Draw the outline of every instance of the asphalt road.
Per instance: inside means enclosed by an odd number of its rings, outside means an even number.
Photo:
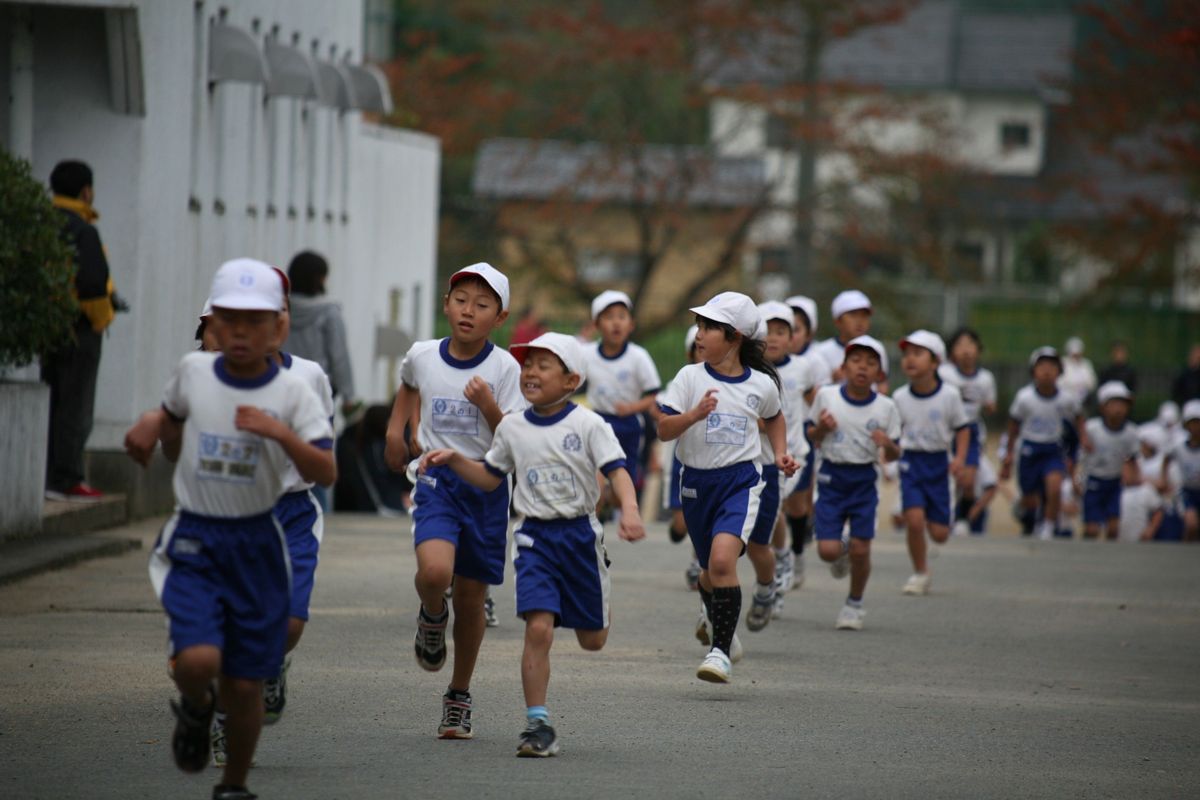
[[[1200,789],[1200,547],[1023,541],[1007,536],[952,541],[934,562],[934,594],[911,599],[898,591],[909,571],[901,538],[886,532],[877,540],[865,631],[837,632],[832,626],[847,586],[811,563],[806,585],[787,600],[785,615],[759,634],[741,630],[747,653],[727,687],[701,683],[693,674],[704,652],[691,636],[699,599],[682,585],[687,554],[656,524],[645,542],[630,545],[608,537],[614,572],[613,632],[604,652],[584,654],[566,631],[555,644],[549,706],[563,745],[560,757],[544,760],[515,759],[515,743],[524,719],[518,667],[523,628],[512,614],[511,570],[498,594],[502,625],[487,635],[474,685],[476,738],[466,743],[435,739],[446,675],[424,673],[410,655],[417,599],[410,583],[414,567],[407,521],[342,515],[328,521],[311,623],[294,661],[287,714],[263,735],[250,785],[263,798],[456,797],[460,798],[723,797],[769,798],[946,797],[1194,797]],[[146,539],[144,550],[80,565],[0,588],[0,798],[206,798],[219,773],[185,776],[173,768],[169,750],[171,685],[165,671],[165,627],[144,568],[156,525],[149,521],[122,531]]]

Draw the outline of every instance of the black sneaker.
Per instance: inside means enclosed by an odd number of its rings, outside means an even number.
[[[472,699],[469,692],[460,692],[449,689],[443,696],[443,716],[438,731],[438,738],[445,739],[469,739],[473,737],[472,728]]]
[[[176,724],[172,738],[172,750],[176,765],[183,771],[193,773],[202,771],[208,763],[210,751],[210,733],[215,707],[216,690],[210,689],[210,701],[207,709],[194,709],[184,696],[177,702],[171,700],[171,707],[176,717]]]
[[[213,800],[255,800],[257,796],[244,787],[238,786],[226,785],[222,784],[214,787],[212,795]]]
[[[264,724],[273,724],[280,719],[287,701],[287,675],[291,661],[291,655],[289,652],[284,658],[279,676],[273,679],[264,680]]]
[[[418,665],[428,671],[438,671],[443,667],[447,656],[445,636],[449,615],[448,606],[439,619],[429,616],[422,605],[418,618],[418,628],[414,643],[415,655]]]
[[[545,720],[539,719],[529,720],[526,728],[520,735],[520,741],[517,752],[517,757],[551,757],[558,753],[559,747],[555,730]]]

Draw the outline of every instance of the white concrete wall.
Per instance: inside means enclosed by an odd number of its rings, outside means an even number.
[[[436,139],[415,133],[385,131],[362,123],[357,112],[342,114],[313,102],[277,97],[264,104],[262,87],[225,83],[208,92],[194,62],[197,41],[207,55],[206,30],[219,5],[205,1],[197,13],[193,0],[139,0],[137,6],[145,81],[146,117],[118,115],[111,107],[103,11],[36,3],[34,173],[45,178],[57,161],[71,156],[89,161],[95,173],[99,224],[119,293],[131,303],[133,313],[119,316],[106,336],[91,449],[119,448],[126,427],[139,411],[157,404],[161,388],[181,354],[190,348],[197,317],[217,265],[232,257],[250,254],[285,268],[293,253],[309,247],[325,254],[331,266],[328,291],[345,309],[358,394],[368,400],[384,400],[387,379],[373,357],[375,324],[387,321],[389,289],[402,288],[409,299],[418,285],[427,304],[434,295],[437,197],[440,151]],[[321,58],[361,55],[362,0],[243,0],[228,4],[228,23],[249,31],[257,19],[261,37],[278,24],[285,43],[297,32],[306,53],[316,38]],[[432,315],[426,312],[414,333],[432,335]],[[268,161],[274,155],[276,179],[269,185]],[[408,301],[400,325],[412,325]],[[199,210],[188,210],[191,195],[199,201]]]

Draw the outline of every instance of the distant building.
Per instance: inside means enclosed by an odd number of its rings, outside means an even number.
[[[389,319],[389,293],[401,292],[398,323],[412,336],[431,335],[433,319],[426,309],[434,295],[440,144],[435,138],[362,120],[361,112],[379,114],[390,110],[389,92],[377,70],[363,66],[364,3],[317,0],[247,0],[225,4],[207,0],[88,0],[77,4],[40,0],[0,5],[0,80],[0,144],[32,161],[35,175],[46,177],[61,158],[85,159],[94,169],[100,224],[117,289],[133,308],[111,326],[100,369],[95,426],[89,445],[93,467],[106,464],[107,488],[121,481],[123,432],[141,411],[158,405],[162,386],[182,354],[196,346],[191,338],[215,268],[227,258],[249,254],[285,268],[292,254],[307,247],[325,253],[331,264],[329,295],[343,303],[358,391],[366,400],[385,401],[389,375],[376,354],[376,325]]]

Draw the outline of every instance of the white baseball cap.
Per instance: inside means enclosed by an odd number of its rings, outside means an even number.
[[[1044,346],[1036,349],[1031,353],[1029,360],[1029,365],[1032,369],[1041,359],[1050,359],[1058,362],[1060,369],[1062,365],[1060,356],[1055,348],[1048,346]]]
[[[847,290],[838,294],[833,300],[831,306],[831,316],[835,320],[847,313],[858,310],[872,311],[871,301],[864,293],[858,290]]]
[[[1184,423],[1194,419],[1200,419],[1200,399],[1194,399],[1186,402],[1183,407],[1181,418]]]
[[[1160,451],[1165,448],[1167,441],[1167,434],[1164,428],[1156,422],[1148,422],[1139,426],[1137,432],[1139,443],[1147,445],[1151,447],[1156,451]]]
[[[586,380],[587,375],[586,362],[583,348],[577,338],[570,335],[554,332],[547,332],[525,344],[513,346],[510,351],[517,360],[523,364],[529,349],[543,349],[554,353],[564,364],[568,372],[579,375],[581,383]]]
[[[1180,408],[1174,401],[1169,400],[1162,403],[1156,418],[1159,424],[1165,427],[1171,427],[1179,423]]]
[[[506,276],[488,263],[480,262],[461,269],[454,273],[448,281],[451,288],[460,280],[470,275],[478,276],[500,297],[501,311],[508,311],[510,299],[509,281]]]
[[[613,290],[605,290],[592,300],[591,307],[591,315],[593,320],[597,319],[601,313],[611,306],[618,304],[625,305],[632,313],[632,302],[629,296],[624,292]]]
[[[861,347],[873,350],[879,357],[881,369],[885,369],[887,362],[886,352],[882,343],[878,340],[868,335],[863,335],[850,340],[845,346],[844,353],[849,354],[850,350],[854,348]]]
[[[1065,344],[1065,350],[1068,355],[1081,355],[1084,351],[1084,342],[1078,337],[1073,336],[1068,339]]]
[[[807,316],[809,322],[810,334],[815,335],[818,325],[818,307],[816,301],[810,297],[801,295],[796,295],[786,299],[785,303],[794,310],[799,310]]]
[[[794,330],[795,324],[794,312],[788,304],[778,301],[766,301],[758,305],[758,309],[762,318],[764,323],[774,320],[782,321],[786,323],[790,330]]]
[[[274,269],[264,262],[249,258],[239,258],[223,263],[214,277],[210,293],[211,307],[241,310],[265,310],[279,312],[284,306],[283,286]]]
[[[687,329],[685,336],[685,351],[690,352],[694,345],[698,334],[698,326],[694,324]]]
[[[750,297],[741,293],[729,291],[720,293],[711,298],[705,305],[691,308],[690,311],[706,319],[729,325],[744,336],[754,339],[764,338],[766,327],[758,308]]]
[[[946,349],[944,341],[940,335],[924,329],[919,329],[910,334],[899,342],[899,346],[902,352],[910,345],[924,348],[930,351],[939,362],[944,362],[946,358]]]
[[[212,303],[211,298],[206,298],[201,313],[200,311],[199,319],[203,320],[211,316],[213,312],[212,309]]]
[[[1101,406],[1110,400],[1117,399],[1128,401],[1132,401],[1132,394],[1126,385],[1120,381],[1107,381],[1098,388],[1097,393],[1097,400]]]

